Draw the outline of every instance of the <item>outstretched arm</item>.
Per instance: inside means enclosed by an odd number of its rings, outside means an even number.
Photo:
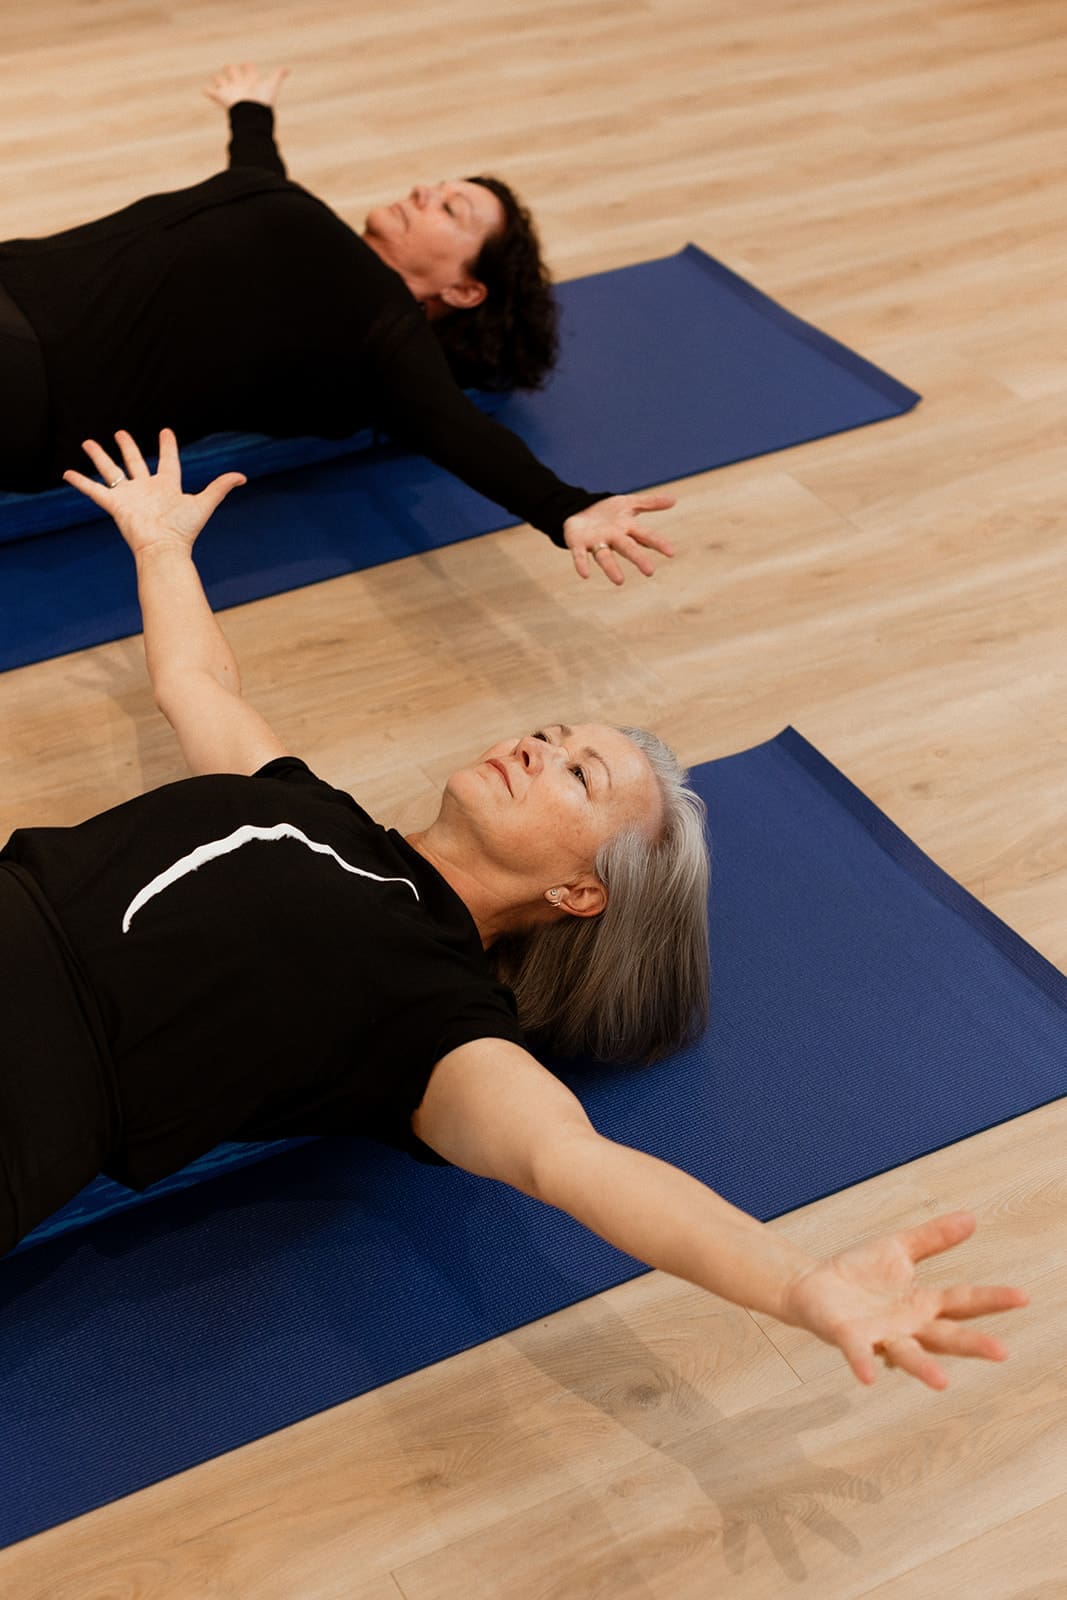
[[[151,474],[133,438],[123,431],[116,434],[124,469],[93,440],[83,446],[104,480],[102,484],[70,469],[64,479],[112,515],[136,562],[147,668],[157,703],[174,728],[192,773],[227,772],[250,773],[287,750],[263,718],[242,698],[239,672],[234,655],[209,605],[191,555],[196,537],[230,490],[246,481],[239,472],[222,475],[196,496],[182,493],[179,457],[174,433],[167,429],[161,434],[158,472]]]
[[[939,1389],[948,1383],[938,1353],[1002,1360],[1007,1353],[996,1338],[958,1325],[968,1318],[1026,1304],[1026,1295],[1018,1289],[960,1287],[944,1291],[923,1287],[915,1278],[914,1263],[962,1242],[974,1230],[974,1218],[962,1212],[937,1218],[914,1229],[864,1243],[823,1262],[733,1206],[698,1181],[665,1162],[597,1135],[576,1098],[520,1047],[487,1038],[455,1050],[438,1063],[412,1125],[417,1136],[449,1161],[480,1175],[498,1179],[564,1211],[626,1253],[735,1302],[805,1328],[842,1350],[860,1382],[874,1382],[877,1355]]]
[[[254,167],[273,172],[284,178],[287,174],[273,136],[273,109],[289,69],[283,66],[261,76],[254,64],[248,62],[238,65],[226,65],[203,90],[205,96],[229,112],[231,136],[228,152],[230,167]]]
[[[377,419],[393,436],[426,456],[492,500],[547,533],[555,543],[570,550],[578,576],[585,578],[596,567],[615,585],[623,582],[623,562],[630,562],[645,576],[652,576],[655,555],[672,556],[671,542],[643,519],[643,513],[668,509],[675,504],[673,495],[657,492],[602,497],[561,481],[516,434],[483,412],[459,387],[429,325],[411,319],[404,334],[393,337],[375,354],[379,412]]]

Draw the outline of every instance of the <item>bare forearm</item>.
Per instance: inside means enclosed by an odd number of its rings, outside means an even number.
[[[233,694],[240,694],[240,677],[236,659],[208,602],[190,550],[177,543],[158,543],[139,550],[136,555],[138,590],[143,621],[146,661],[153,688],[162,705],[170,682],[182,683],[195,673],[205,673]]]
[[[783,1317],[785,1288],[814,1263],[813,1258],[688,1175],[655,1158],[593,1134],[578,1132],[561,1142],[538,1167],[538,1197],[563,1210],[615,1246],[651,1266],[672,1273],[737,1304]]]
[[[245,478],[237,472],[221,474],[196,495],[183,493],[177,443],[172,429],[163,429],[159,436],[159,464],[151,473],[136,440],[122,429],[115,434],[124,469],[93,439],[83,445],[103,483],[70,469],[63,477],[111,516],[135,559],[147,666],[157,705],[172,725],[192,774],[229,772],[251,774],[287,751],[265,719],[243,699],[237,662],[208,603],[192,557],[192,546],[211,514]]]
[[[947,1353],[1001,1360],[1006,1353],[997,1340],[958,1325],[962,1320],[1026,1304],[1025,1293],[1012,1288],[959,1285],[942,1292],[916,1281],[914,1263],[958,1244],[974,1230],[975,1218],[959,1212],[850,1247],[821,1262],[671,1165],[597,1135],[573,1093],[518,1045],[487,1037],[458,1047],[438,1061],[411,1124],[416,1135],[458,1167],[510,1185],[564,1211],[628,1254],[732,1301],[806,1329],[842,1351],[860,1382],[873,1383],[879,1354],[938,1389],[948,1381],[934,1355]]]

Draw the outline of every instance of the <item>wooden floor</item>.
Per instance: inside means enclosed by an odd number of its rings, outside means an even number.
[[[221,0],[7,0],[0,32],[0,237],[67,226],[152,189],[191,182],[220,164],[221,118],[196,92],[204,76],[228,58],[292,64],[281,126],[292,172],[354,220],[419,177],[500,169],[533,203],[561,277],[669,253],[691,239],[926,395],[910,416],[685,482],[669,523],[680,551],[671,568],[619,591],[577,583],[564,556],[522,529],[229,612],[249,694],[312,765],[401,827],[424,819],[444,774],[494,737],[552,714],[649,722],[694,763],[758,742],[792,722],[960,880],[1057,964],[1067,964],[1067,135],[1067,14],[1062,0],[503,0],[225,3]],[[953,1270],[1030,1287],[1033,1307],[1002,1321],[1014,1355],[1005,1368],[959,1367],[942,1397],[892,1373],[862,1392],[832,1350],[659,1275],[648,1276],[0,1554],[0,1590],[8,1600],[593,1600],[698,1600],[815,1595],[820,1600],[1049,1600],[1067,1594],[1067,1373],[1063,1361],[1067,1103],[1060,1103],[806,1209],[778,1225],[817,1250],[948,1207],[974,1206],[981,1229]],[[0,826],[74,820],[180,772],[172,739],[153,712],[135,639],[16,672],[0,681]]]

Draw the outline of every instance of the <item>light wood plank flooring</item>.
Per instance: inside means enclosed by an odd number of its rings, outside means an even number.
[[[0,237],[65,227],[151,190],[194,181],[219,164],[224,129],[198,85],[228,58],[291,63],[280,126],[292,172],[353,220],[420,177],[498,168],[528,196],[561,277],[670,253],[690,239],[926,394],[918,411],[892,422],[686,481],[669,520],[678,558],[649,582],[584,586],[540,536],[521,529],[228,613],[250,696],[312,765],[402,828],[424,819],[445,773],[493,737],[552,714],[649,722],[694,763],[756,742],[793,722],[959,879],[1057,964],[1067,963],[1067,513],[1066,13],[1060,0],[501,0],[489,11],[466,0],[316,1],[6,0],[0,30]],[[658,1275],[648,1276],[0,1554],[0,1590],[11,1600],[593,1600],[698,1600],[817,1595],[820,1600],[1049,1600],[1067,1594],[1067,1384],[1062,1359],[1066,1103],[1057,1104],[810,1207],[776,1225],[817,1250],[965,1203],[981,1226],[950,1272],[1028,1285],[1033,1306],[1002,1321],[1013,1357],[1004,1368],[959,1367],[942,1397],[892,1373],[863,1393],[831,1349]],[[0,837],[19,823],[72,821],[180,772],[175,749],[147,694],[137,640],[13,672],[0,681]]]

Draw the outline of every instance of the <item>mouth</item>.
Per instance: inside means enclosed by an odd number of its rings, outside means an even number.
[[[498,759],[490,759],[485,764],[497,771],[508,789],[509,793],[513,793],[510,781],[505,767]]]
[[[407,214],[401,202],[395,202],[389,208],[401,221],[406,231],[409,226]]]

